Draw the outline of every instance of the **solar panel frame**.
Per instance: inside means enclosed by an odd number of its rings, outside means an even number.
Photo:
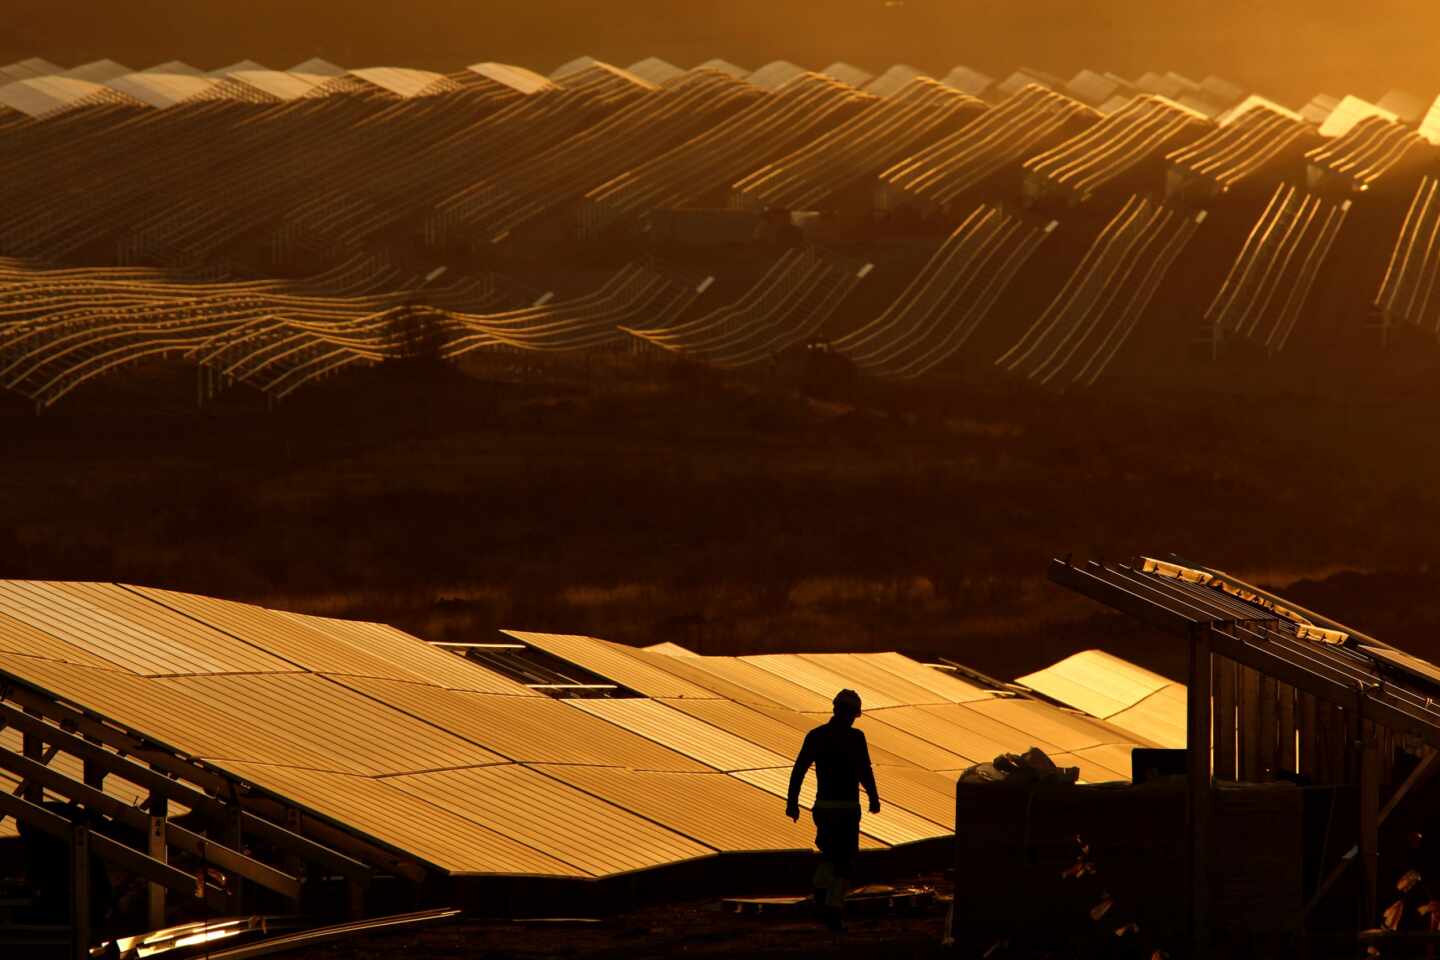
[[[632,655],[633,649],[591,637],[504,630],[504,634],[552,655],[568,661],[648,697],[681,698],[685,697],[716,698],[716,694],[657,667],[644,658]]]

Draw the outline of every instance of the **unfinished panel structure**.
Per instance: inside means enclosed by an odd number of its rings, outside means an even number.
[[[1182,639],[1190,648],[1186,689],[1187,813],[1192,931],[1203,937],[1212,887],[1208,878],[1225,866],[1210,859],[1217,782],[1285,781],[1328,792],[1329,818],[1298,925],[1339,922],[1353,930],[1377,926],[1381,830],[1434,777],[1440,737],[1440,668],[1223,572],[1181,561],[1142,559],[1133,564],[1052,562],[1050,579]],[[1103,714],[1124,701],[1091,695],[1084,678],[1113,665],[1091,663],[1056,666],[1031,678],[1038,690],[1048,686],[1059,699],[1086,701]],[[1331,898],[1343,882],[1359,892],[1348,911]]]

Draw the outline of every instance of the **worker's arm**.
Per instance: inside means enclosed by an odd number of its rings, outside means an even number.
[[[862,730],[855,730],[859,737],[859,765],[860,781],[869,798],[869,810],[872,814],[881,812],[880,801],[868,750],[868,744]]]
[[[786,815],[797,822],[799,818],[799,798],[802,785],[805,777],[814,760],[814,752],[811,734],[807,734],[792,769],[787,795]]]

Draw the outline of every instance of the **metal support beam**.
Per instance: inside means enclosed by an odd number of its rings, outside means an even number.
[[[133,755],[121,756],[4,703],[0,703],[0,719],[30,733],[68,753],[103,766],[116,776],[151,792],[150,812],[157,814],[167,812],[156,806],[155,798],[178,803],[211,819],[221,820],[230,813],[229,805],[157,770],[136,761],[133,757],[137,751],[153,760],[155,756],[126,735],[100,724],[94,726],[103,732],[97,739],[113,738],[111,745]],[[242,828],[245,833],[295,854],[309,862],[354,881],[368,885],[374,872],[365,864],[291,830],[249,813],[242,813]],[[228,783],[215,777],[218,786]]]
[[[1426,785],[1440,770],[1440,751],[1430,749],[1416,767],[1395,790],[1380,811],[1378,817],[1379,825],[1383,825],[1391,814],[1395,811],[1408,795]]]
[[[237,876],[254,881],[292,900],[298,900],[300,883],[297,878],[253,859],[231,846],[203,837],[167,820],[165,824],[166,842]],[[0,767],[40,783],[44,787],[141,832],[148,832],[151,818],[140,810],[56,771],[49,769],[6,749],[0,749]]]
[[[88,837],[91,853],[148,881],[161,883],[169,889],[193,897],[197,895],[195,878],[189,874],[157,861],[147,855],[93,831]],[[72,838],[74,826],[69,820],[38,805],[0,791],[0,809],[18,820],[69,844]]]
[[[44,763],[44,748],[43,741],[26,731],[22,736],[22,748],[24,756],[41,763]],[[43,801],[43,789],[38,784],[22,782],[19,794],[26,800],[37,805]]]
[[[1198,623],[1190,629],[1187,704],[1187,762],[1188,784],[1187,806],[1189,887],[1191,939],[1197,955],[1203,955],[1209,932],[1209,882],[1208,859],[1212,800],[1211,781],[1211,680],[1213,673],[1211,658],[1211,626]]]
[[[166,841],[166,818],[162,815],[150,815],[149,820],[149,829],[147,833],[147,852],[150,857],[161,863],[168,863],[168,847]],[[152,930],[157,930],[166,926],[166,889],[162,884],[148,883],[147,911],[148,927]]]
[[[77,960],[89,960],[91,930],[90,875],[90,832],[85,826],[75,826],[71,828],[70,847],[70,904],[71,956]]]
[[[1360,929],[1369,929],[1378,922],[1378,886],[1379,768],[1378,751],[1373,738],[1368,738],[1360,747],[1359,809],[1360,815],[1358,847],[1362,886]]]
[[[100,743],[125,753],[128,757],[148,763],[158,769],[199,785],[208,790],[220,793],[228,781],[220,775],[197,765],[171,751],[157,748],[145,738],[128,733],[88,716],[80,711],[59,703],[44,695],[18,686],[0,687],[0,697],[18,704],[29,714],[50,719],[66,728],[94,738]],[[0,704],[0,712],[11,718],[14,712],[7,704]],[[67,752],[76,753],[67,746]],[[47,724],[46,729],[54,729]]]

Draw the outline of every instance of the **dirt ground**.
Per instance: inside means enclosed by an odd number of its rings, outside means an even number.
[[[846,958],[922,958],[951,956],[941,945],[945,916],[940,905],[921,913],[850,917],[844,936],[834,936],[802,912],[740,916],[722,909],[718,901],[656,906],[594,922],[461,921],[406,933],[397,933],[324,946],[289,954],[297,960],[379,960],[402,955],[449,960],[528,960],[575,957],[634,960],[674,957],[759,957],[792,958],[822,955]]]

